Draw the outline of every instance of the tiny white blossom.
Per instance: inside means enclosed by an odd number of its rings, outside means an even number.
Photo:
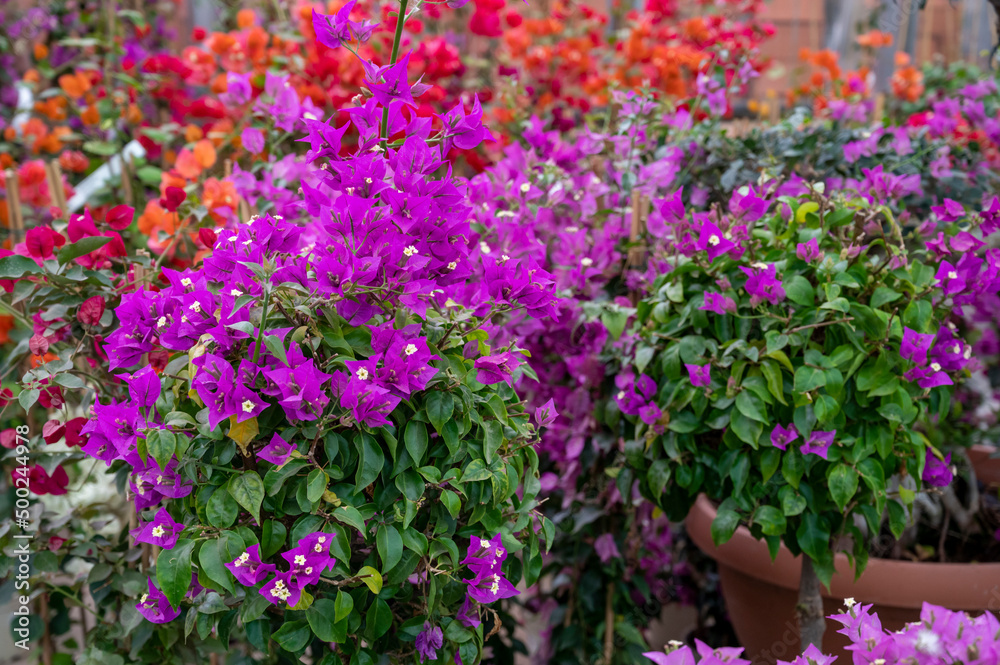
[[[369,372],[365,367],[361,367],[356,371],[356,375],[359,380],[367,380],[369,377]]]

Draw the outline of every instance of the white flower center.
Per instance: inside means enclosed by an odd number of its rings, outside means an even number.
[[[403,252],[407,257],[411,256],[418,253],[418,251],[416,247],[411,245],[411,246],[406,247]]]
[[[165,326],[167,324],[167,320],[165,316],[162,316],[158,319],[157,324],[157,328],[161,328]]]
[[[365,367],[361,367],[356,371],[356,375],[359,380],[367,380],[369,377],[369,372]]]
[[[526,193],[530,191],[531,185],[528,183],[524,183],[520,185],[520,190],[522,193]]]
[[[498,576],[493,576],[493,581],[490,588],[490,592],[494,594],[498,593],[500,585]]]
[[[297,555],[294,557],[294,561],[295,565],[304,565],[306,562],[304,555]]]
[[[450,270],[454,270],[456,269],[458,264],[457,261],[451,261],[446,267]]]
[[[958,278],[957,272],[955,271],[950,271],[946,274],[948,278],[953,280]]]
[[[404,352],[406,356],[411,356],[416,353],[417,353],[418,349],[416,345],[412,343],[410,343],[405,347]]]
[[[930,364],[930,368],[934,371],[937,372],[941,371],[941,365],[935,362],[934,362]]]
[[[158,525],[152,529],[152,535],[158,538],[164,536],[165,530],[162,526]]]
[[[718,236],[713,234],[713,235],[709,237],[708,241],[708,245],[709,244],[713,246],[717,246],[721,241],[719,237]]]
[[[246,565],[249,560],[249,555],[246,551],[240,555],[236,561],[235,566],[242,566]]]
[[[242,402],[241,406],[244,413],[250,413],[255,409],[255,404],[251,400],[247,399]]]
[[[240,290],[235,288],[231,290],[230,295],[234,297],[239,297],[243,295],[243,292]]]
[[[193,283],[191,279],[186,277],[181,279],[181,284],[186,288],[187,288],[191,287]]]
[[[201,306],[199,302],[195,301],[196,302],[192,303],[189,309],[197,313],[201,313]]]
[[[589,257],[584,257],[581,261],[581,265],[585,267],[589,267],[594,264],[593,263],[593,259]]]
[[[491,253],[491,249],[488,244],[484,241],[480,241],[480,249],[483,254],[489,254]]]

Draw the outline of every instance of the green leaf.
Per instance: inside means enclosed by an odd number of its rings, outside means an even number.
[[[492,476],[492,472],[481,459],[472,459],[463,472],[462,479],[463,482],[473,482],[485,480]]]
[[[176,448],[176,436],[169,430],[164,429],[153,431],[147,439],[146,443],[147,451],[157,462],[161,469],[165,469],[169,461],[173,458]]]
[[[453,492],[449,490],[442,490],[440,497],[442,503],[452,518],[457,519],[461,508],[461,502],[457,495]]]
[[[736,408],[746,417],[763,423],[767,423],[766,406],[763,400],[751,391],[744,389],[737,396],[735,402]]]
[[[303,650],[309,642],[311,635],[310,624],[306,621],[291,621],[283,624],[278,630],[273,633],[272,638],[285,650],[293,653]]]
[[[206,513],[209,523],[213,526],[222,529],[230,527],[235,521],[238,515],[239,509],[231,494],[223,488],[219,487],[213,492],[206,507]]]
[[[783,455],[782,464],[782,476],[791,486],[797,490],[805,470],[805,462],[803,456],[792,449]]]
[[[763,430],[763,424],[758,421],[749,419],[739,411],[733,411],[730,425],[733,432],[739,439],[749,444],[755,448]]]
[[[612,338],[616,340],[620,338],[623,333],[632,310],[617,307],[613,308],[608,308],[603,311],[600,318],[602,322]]]
[[[235,593],[235,589],[231,575],[224,564],[230,562],[223,560],[221,552],[221,540],[217,539],[203,543],[198,553],[199,564],[201,569],[209,579],[231,593]],[[219,491],[215,493],[224,495],[227,493]]]
[[[338,614],[335,602],[328,599],[320,599],[315,601],[306,612],[306,618],[313,633],[321,640],[328,643],[337,641],[337,636],[334,626],[341,618]],[[342,591],[338,591],[338,602],[342,594]]]
[[[307,497],[309,501],[314,503],[322,497],[328,486],[328,478],[325,472],[320,469],[314,469],[309,475],[307,479]]]
[[[775,447],[765,448],[761,456],[761,466],[762,482],[765,483],[775,474],[781,462],[781,451]]]
[[[97,155],[106,157],[114,155],[120,150],[119,146],[114,143],[107,141],[91,140],[83,143],[82,148],[85,151]]]
[[[805,509],[807,505],[807,500],[792,487],[789,485],[783,487],[779,492],[779,497],[783,514],[787,517],[791,517],[801,514]]]
[[[845,464],[838,464],[829,473],[827,478],[832,498],[842,512],[848,503],[857,491],[859,479],[859,474],[855,469]]]
[[[811,391],[826,385],[826,376],[824,371],[813,367],[801,366],[795,371],[794,378],[794,391],[798,393],[802,393]]]
[[[426,411],[431,423],[440,434],[443,427],[452,417],[454,406],[452,395],[448,393],[440,391],[431,391],[427,398],[426,405]]]
[[[813,306],[815,298],[815,291],[811,284],[803,277],[799,275],[794,275],[791,278],[784,280],[782,286],[784,287],[787,297],[795,303],[804,306]]]
[[[288,364],[287,357],[283,342],[280,338],[275,335],[265,335],[263,340],[266,348],[270,353],[272,355],[284,364]]]
[[[766,380],[769,392],[783,405],[787,405],[784,395],[784,388],[781,368],[775,361],[768,359],[761,364],[761,368]]]
[[[800,548],[806,554],[817,561],[823,560],[829,553],[830,530],[825,521],[818,515],[811,513],[807,513],[802,516],[802,520],[796,532],[796,539]]]
[[[428,443],[428,435],[425,423],[415,420],[410,420],[405,429],[404,437],[404,441],[406,449],[416,466],[420,466],[427,449]]]
[[[34,261],[27,257],[15,254],[12,254],[7,256],[0,258],[0,279],[19,279],[30,274],[38,274],[42,272],[42,268]]]
[[[361,578],[364,584],[369,588],[372,593],[376,595],[380,593],[383,585],[383,579],[380,573],[374,568],[370,566],[365,566],[359,570],[357,576]]]
[[[395,526],[382,524],[379,528],[376,535],[376,543],[379,555],[383,563],[382,573],[386,575],[398,564],[402,555],[403,547],[402,539]]]
[[[875,309],[877,309],[883,305],[893,302],[902,297],[902,294],[886,286],[880,286],[875,289],[871,299],[870,306]]]
[[[187,539],[177,541],[173,549],[161,551],[157,558],[155,566],[156,570],[157,585],[167,598],[173,607],[179,607],[190,586],[192,580],[191,557],[195,542]]]
[[[366,532],[366,527],[364,519],[360,512],[352,506],[347,505],[343,505],[334,510],[333,516],[339,521],[354,527],[365,537]]]
[[[713,542],[716,546],[724,544],[731,538],[739,524],[739,514],[735,509],[736,503],[730,498],[726,498],[718,508],[717,514],[711,525],[711,534]]]
[[[665,459],[656,459],[650,466],[647,475],[648,484],[652,493],[653,497],[658,497],[662,494],[670,480],[671,474],[671,469],[669,461]]]
[[[824,423],[828,422],[840,412],[840,403],[835,399],[828,395],[819,395],[815,401],[813,406],[815,414],[819,423]]]
[[[227,485],[229,492],[236,501],[253,516],[255,520],[260,521],[260,508],[265,494],[263,482],[257,472],[247,471],[233,476]]]
[[[91,236],[82,239],[74,243],[64,246],[58,253],[57,257],[60,264],[65,264],[81,256],[83,256],[103,247],[111,241],[111,238],[106,236]]]
[[[359,455],[358,467],[355,479],[356,491],[360,492],[369,486],[379,477],[385,463],[384,453],[374,438],[367,434],[360,434],[354,437],[354,443]]]
[[[502,426],[499,422],[490,420],[483,423],[484,431],[484,454],[486,463],[491,464],[495,458],[497,451],[503,443],[503,430]]]
[[[284,524],[276,520],[266,520],[263,525],[260,546],[260,552],[263,559],[271,558],[281,548],[285,541],[287,530]]]
[[[370,640],[376,640],[387,632],[392,625],[392,613],[387,603],[380,598],[376,598],[374,602],[369,608],[366,614],[366,633]]]
[[[890,530],[895,538],[900,538],[907,525],[906,512],[903,506],[898,502],[894,500],[890,500],[887,506],[888,510]]]
[[[354,600],[352,596],[341,589],[337,593],[334,610],[334,622],[338,623],[350,615],[354,606]]]
[[[761,526],[764,535],[779,536],[785,532],[786,526],[786,522],[785,515],[775,507],[767,505],[761,505],[756,510],[753,517],[753,521]]]

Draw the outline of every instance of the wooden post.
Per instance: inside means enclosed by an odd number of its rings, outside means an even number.
[[[19,194],[19,187],[17,174],[13,169],[8,169],[5,174],[6,193],[13,245],[24,240],[25,231],[23,217]]]
[[[132,179],[133,175],[132,164],[132,157],[126,160],[123,153],[120,160],[120,168],[121,182],[123,193],[123,198],[126,204],[131,207],[135,207],[135,202]]]
[[[646,253],[643,237],[645,233],[648,214],[649,200],[637,190],[633,188],[631,200],[630,248],[627,255],[626,270],[632,268],[641,269],[645,263]],[[639,296],[638,292],[633,291],[629,294],[634,306],[638,302]]]

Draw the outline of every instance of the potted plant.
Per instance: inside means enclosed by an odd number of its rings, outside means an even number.
[[[995,282],[996,262],[967,253],[956,266],[933,252],[906,248],[901,230],[886,205],[890,192],[876,190],[867,198],[827,197],[819,185],[800,198],[780,197],[774,208],[756,189],[745,187],[735,191],[728,210],[688,216],[674,198],[661,204],[674,221],[668,231],[675,247],[668,270],[657,279],[650,296],[639,303],[636,326],[641,338],[631,355],[633,366],[620,377],[617,404],[630,423],[625,452],[643,480],[643,491],[676,520],[684,517],[702,492],[714,503],[709,529],[692,526],[693,537],[709,534],[715,545],[727,544],[744,524],[748,541],[763,541],[772,558],[793,567],[792,557],[801,555],[801,576],[787,572],[798,588],[797,620],[802,645],[820,645],[824,632],[821,586],[866,571],[871,543],[886,530],[898,538],[906,527],[917,493],[942,482],[942,456],[918,429],[921,422],[950,414],[952,386],[967,366],[972,349],[950,332],[949,317],[965,297]],[[737,633],[757,658],[787,630],[780,608],[763,620],[780,628],[769,636],[752,633],[754,614],[739,616],[740,602],[729,602]],[[728,595],[735,585],[723,573],[723,586]],[[834,553],[844,550],[848,558],[839,563]]]

